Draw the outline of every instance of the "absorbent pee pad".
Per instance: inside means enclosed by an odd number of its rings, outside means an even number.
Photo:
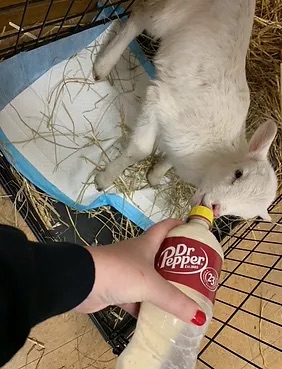
[[[128,130],[126,126],[132,127],[136,121],[149,81],[153,76],[154,68],[145,56],[137,43],[133,42],[123,55],[107,81],[95,82],[92,71],[96,56],[114,32],[116,25],[111,24],[86,31],[26,53],[22,53],[0,64],[0,78],[2,82],[0,88],[0,141],[2,150],[12,165],[35,185],[52,197],[80,211],[85,211],[106,205],[111,205],[132,221],[144,229],[165,217],[162,207],[162,200],[156,197],[156,191],[144,181],[143,185],[138,184],[139,190],[123,191],[113,185],[106,193],[97,192],[94,181],[95,174],[120,153],[125,144]]]

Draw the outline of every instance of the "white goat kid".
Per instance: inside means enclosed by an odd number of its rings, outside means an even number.
[[[250,95],[246,79],[245,64],[252,29],[256,0],[137,0],[131,16],[125,25],[99,56],[94,66],[94,72],[97,79],[104,79],[115,65],[130,42],[145,29],[155,37],[161,38],[160,47],[155,58],[156,78],[148,88],[142,110],[127,147],[123,153],[96,176],[97,189],[107,189],[119,175],[129,166],[151,154],[156,144],[165,155],[164,159],[157,163],[148,176],[148,181],[152,186],[156,185],[170,168],[174,167],[180,177],[198,188],[192,200],[193,205],[200,203],[213,208],[216,216],[233,215],[244,218],[261,217],[266,220],[270,220],[267,209],[275,198],[277,187],[277,179],[268,158],[269,149],[277,131],[276,124],[270,120],[261,125],[248,143],[245,137],[245,123],[249,107]]]

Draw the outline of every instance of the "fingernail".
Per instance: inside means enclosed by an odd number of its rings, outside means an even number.
[[[204,312],[200,310],[198,310],[195,316],[195,317],[190,321],[194,324],[198,326],[201,326],[205,324],[206,320],[206,316]]]

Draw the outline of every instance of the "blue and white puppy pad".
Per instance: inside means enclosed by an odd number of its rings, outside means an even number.
[[[154,71],[152,66],[135,41],[130,45],[111,74],[111,81],[95,82],[92,73],[93,64],[100,49],[114,32],[116,24],[88,30],[29,52],[20,54],[0,64],[0,142],[2,150],[13,166],[35,185],[54,198],[80,211],[85,211],[109,204],[144,229],[164,218],[160,202],[156,201],[156,192],[148,186],[127,196],[121,195],[116,187],[102,194],[97,191],[94,182],[96,172],[120,153],[124,144],[124,126],[132,127],[137,118],[148,83]]]

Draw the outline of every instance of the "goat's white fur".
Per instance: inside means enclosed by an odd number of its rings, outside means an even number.
[[[245,64],[252,29],[256,0],[137,0],[131,16],[121,30],[98,57],[93,69],[97,79],[105,78],[117,62],[129,43],[145,29],[155,37],[161,39],[160,47],[155,58],[157,77],[148,87],[142,110],[127,147],[120,156],[96,176],[97,187],[101,189],[108,188],[113,182],[127,167],[151,154],[156,143],[166,157],[155,166],[148,176],[148,181],[155,186],[172,165],[180,177],[198,188],[191,204],[220,205],[220,215],[233,215],[245,218],[260,216],[266,220],[270,220],[267,209],[276,196],[277,180],[273,169],[267,158],[268,152],[277,130],[276,124],[270,120],[261,125],[248,144],[245,135],[245,124],[250,101],[250,94],[246,79]],[[238,181],[234,178],[236,170],[243,170],[243,175]]]

